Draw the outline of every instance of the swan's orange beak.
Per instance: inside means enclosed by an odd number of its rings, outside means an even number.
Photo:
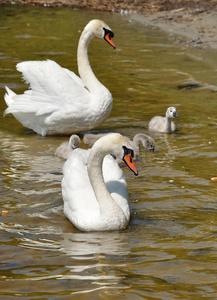
[[[112,40],[110,31],[109,33],[107,33],[104,37],[104,38],[115,50],[116,47],[113,41]]]
[[[124,161],[127,165],[133,172],[137,177],[138,173],[138,172],[134,163],[133,158],[130,152],[129,154],[125,155],[123,159]]]

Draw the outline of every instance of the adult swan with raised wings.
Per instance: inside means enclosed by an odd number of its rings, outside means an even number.
[[[24,94],[18,95],[6,87],[5,101],[8,106],[4,114],[12,113],[16,119],[26,127],[30,128],[42,136],[58,134],[70,134],[92,129],[98,126],[107,118],[111,111],[113,102],[112,96],[108,89],[100,83],[94,74],[91,68],[88,57],[88,46],[91,40],[95,37],[105,39],[115,49],[112,39],[114,35],[110,28],[102,20],[92,20],[86,26],[83,31],[79,40],[77,55],[78,69],[80,77],[67,69],[63,68],[55,62],[51,60],[41,61],[30,61],[22,62],[17,64],[17,70],[22,72],[24,80],[30,84],[30,90],[26,90]]]
[[[101,138],[95,143],[91,149],[87,150],[77,148],[71,153],[64,165],[63,169],[62,192],[64,203],[64,212],[67,217],[75,227],[82,231],[93,231],[116,230],[121,229],[127,226],[130,220],[130,205],[126,181],[122,170],[114,158],[109,154],[113,154],[116,157],[123,160],[136,176],[138,173],[133,161],[133,147],[130,140],[117,133],[111,133]]]

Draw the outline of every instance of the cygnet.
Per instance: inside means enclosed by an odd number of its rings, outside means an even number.
[[[176,111],[176,108],[174,107],[169,107],[166,112],[166,117],[158,116],[153,117],[149,123],[148,126],[149,130],[154,131],[170,133],[174,131],[175,131],[176,127],[174,121],[173,123],[172,118],[176,117],[180,117],[179,116]]]
[[[75,149],[80,147],[80,140],[79,136],[75,135],[71,135],[69,142],[63,142],[56,150],[54,154],[54,155],[64,159],[66,160],[71,152]]]

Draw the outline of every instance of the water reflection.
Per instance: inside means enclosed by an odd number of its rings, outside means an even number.
[[[80,31],[89,19],[96,18],[104,19],[114,30],[118,50],[111,54],[107,46],[98,48],[98,41],[90,46],[90,59],[97,76],[114,95],[114,107],[111,115],[95,133],[113,131],[120,132],[132,138],[138,131],[150,135],[156,140],[156,153],[151,155],[142,149],[136,165],[139,171],[138,179],[125,169],[133,212],[132,220],[128,228],[122,231],[102,233],[81,233],[64,217],[61,190],[62,169],[63,161],[53,155],[55,149],[69,137],[42,138],[26,130],[12,117],[2,118],[0,124],[0,171],[1,211],[8,211],[1,214],[0,226],[1,234],[1,294],[5,298],[37,299],[41,298],[80,299],[189,299],[217,298],[216,277],[216,236],[217,228],[216,217],[217,203],[216,199],[217,189],[216,182],[209,179],[216,175],[217,154],[216,147],[216,122],[213,114],[216,110],[216,95],[213,89],[203,87],[217,86],[215,58],[210,65],[209,60],[217,55],[208,51],[189,53],[191,49],[179,48],[171,44],[163,34],[135,22],[119,16],[95,12],[74,11],[67,9],[48,9],[29,7],[3,6],[0,11],[4,26],[0,28],[0,33],[3,37],[0,58],[1,63],[0,104],[1,116],[6,107],[4,101],[4,84],[21,94],[26,87],[15,68],[17,62],[29,59],[45,59],[54,57],[57,62],[69,69],[76,70],[76,49]],[[176,121],[177,131],[172,135],[148,132],[147,125],[152,116],[161,114],[170,105],[179,106],[180,118]],[[198,87],[188,88],[191,83],[199,83]]]
[[[1,145],[1,149],[5,163],[9,162],[10,166],[8,170],[2,173],[9,178],[12,178],[16,180],[22,180],[23,183],[30,180],[34,180],[34,182],[55,182],[55,181],[59,183],[62,177],[62,169],[63,161],[53,156],[54,146],[48,143],[44,143],[44,140],[38,136],[34,136],[30,139],[31,138],[18,138],[15,136],[7,135],[0,132]]]
[[[123,256],[129,254],[129,250],[127,246],[128,241],[123,233],[119,232],[110,232],[106,234],[98,232],[96,233],[65,233],[63,242],[61,250],[69,255],[75,259],[78,255],[81,260],[81,256],[100,254],[104,257],[107,255],[118,255]]]

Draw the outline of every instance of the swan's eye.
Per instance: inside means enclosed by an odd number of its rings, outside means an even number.
[[[127,154],[131,154],[132,159],[134,156],[134,151],[133,150],[128,148],[125,146],[123,146],[124,152],[124,156],[129,155]]]
[[[110,30],[105,28],[103,28],[105,33],[104,36],[104,37],[108,35],[109,33],[109,37],[110,39],[114,37],[114,33]]]
[[[111,30],[104,28],[103,27],[104,33],[104,37],[103,37],[114,49],[116,48],[114,42],[112,40],[113,36],[114,38],[114,34]]]

